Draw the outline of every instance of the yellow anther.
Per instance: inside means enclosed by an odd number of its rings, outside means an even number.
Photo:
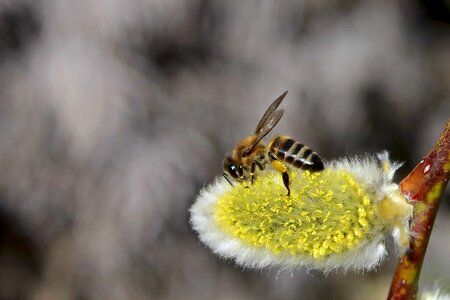
[[[276,254],[283,252],[290,255],[307,255],[313,258],[318,259],[335,253],[339,253],[357,246],[360,241],[365,239],[369,231],[360,229],[371,226],[377,221],[370,195],[351,172],[327,170],[311,173],[307,171],[290,170],[291,197],[285,197],[285,189],[279,178],[279,174],[274,172],[256,178],[254,184],[246,188],[242,185],[237,185],[219,199],[215,208],[215,219],[219,227],[229,234],[255,247],[265,248]],[[280,182],[274,187],[274,181]]]

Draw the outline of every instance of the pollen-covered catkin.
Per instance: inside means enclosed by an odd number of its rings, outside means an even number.
[[[384,238],[386,231],[401,232],[402,236],[396,239],[399,243],[399,251],[406,250],[405,241],[409,241],[409,233],[408,222],[412,213],[412,206],[399,194],[397,186],[391,181],[396,168],[392,166],[385,152],[377,158],[373,157],[345,159],[327,163],[323,171],[313,172],[292,168],[289,173],[291,180],[291,195],[286,197],[286,191],[279,173],[271,170],[260,173],[253,184],[245,183],[232,186],[223,179],[218,179],[211,185],[202,190],[191,210],[191,221],[201,240],[220,256],[232,259],[244,267],[260,268],[268,266],[277,266],[290,269],[301,266],[328,271],[339,268],[348,269],[370,269],[379,264],[385,254]],[[389,206],[389,212],[385,211],[385,206]]]

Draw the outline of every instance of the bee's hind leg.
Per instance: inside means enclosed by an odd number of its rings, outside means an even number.
[[[272,162],[272,167],[279,172],[282,173],[282,177],[284,185],[286,188],[288,192],[287,191],[287,196],[290,196],[290,182],[289,178],[288,169],[286,165],[281,161],[280,161],[274,153],[270,152],[269,151],[269,156]]]

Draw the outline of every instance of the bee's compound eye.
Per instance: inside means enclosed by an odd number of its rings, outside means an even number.
[[[232,160],[230,156],[226,156],[223,163],[223,167],[224,171],[234,178],[238,178],[239,177],[238,170],[236,167],[235,163]]]
[[[228,167],[228,171],[231,176],[235,178],[238,178],[239,176],[238,171],[234,163],[230,163]]]
[[[243,177],[243,166],[241,165],[239,165],[239,177]]]

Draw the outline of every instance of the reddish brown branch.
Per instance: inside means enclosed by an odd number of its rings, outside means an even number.
[[[414,234],[408,253],[402,256],[399,262],[394,276],[392,281],[388,299],[414,299],[417,293],[419,277],[427,246],[429,240],[436,215],[439,207],[441,197],[449,179],[450,171],[450,119],[439,139],[430,151],[405,179],[400,184],[400,192],[414,204],[414,215],[411,226],[411,229]]]

